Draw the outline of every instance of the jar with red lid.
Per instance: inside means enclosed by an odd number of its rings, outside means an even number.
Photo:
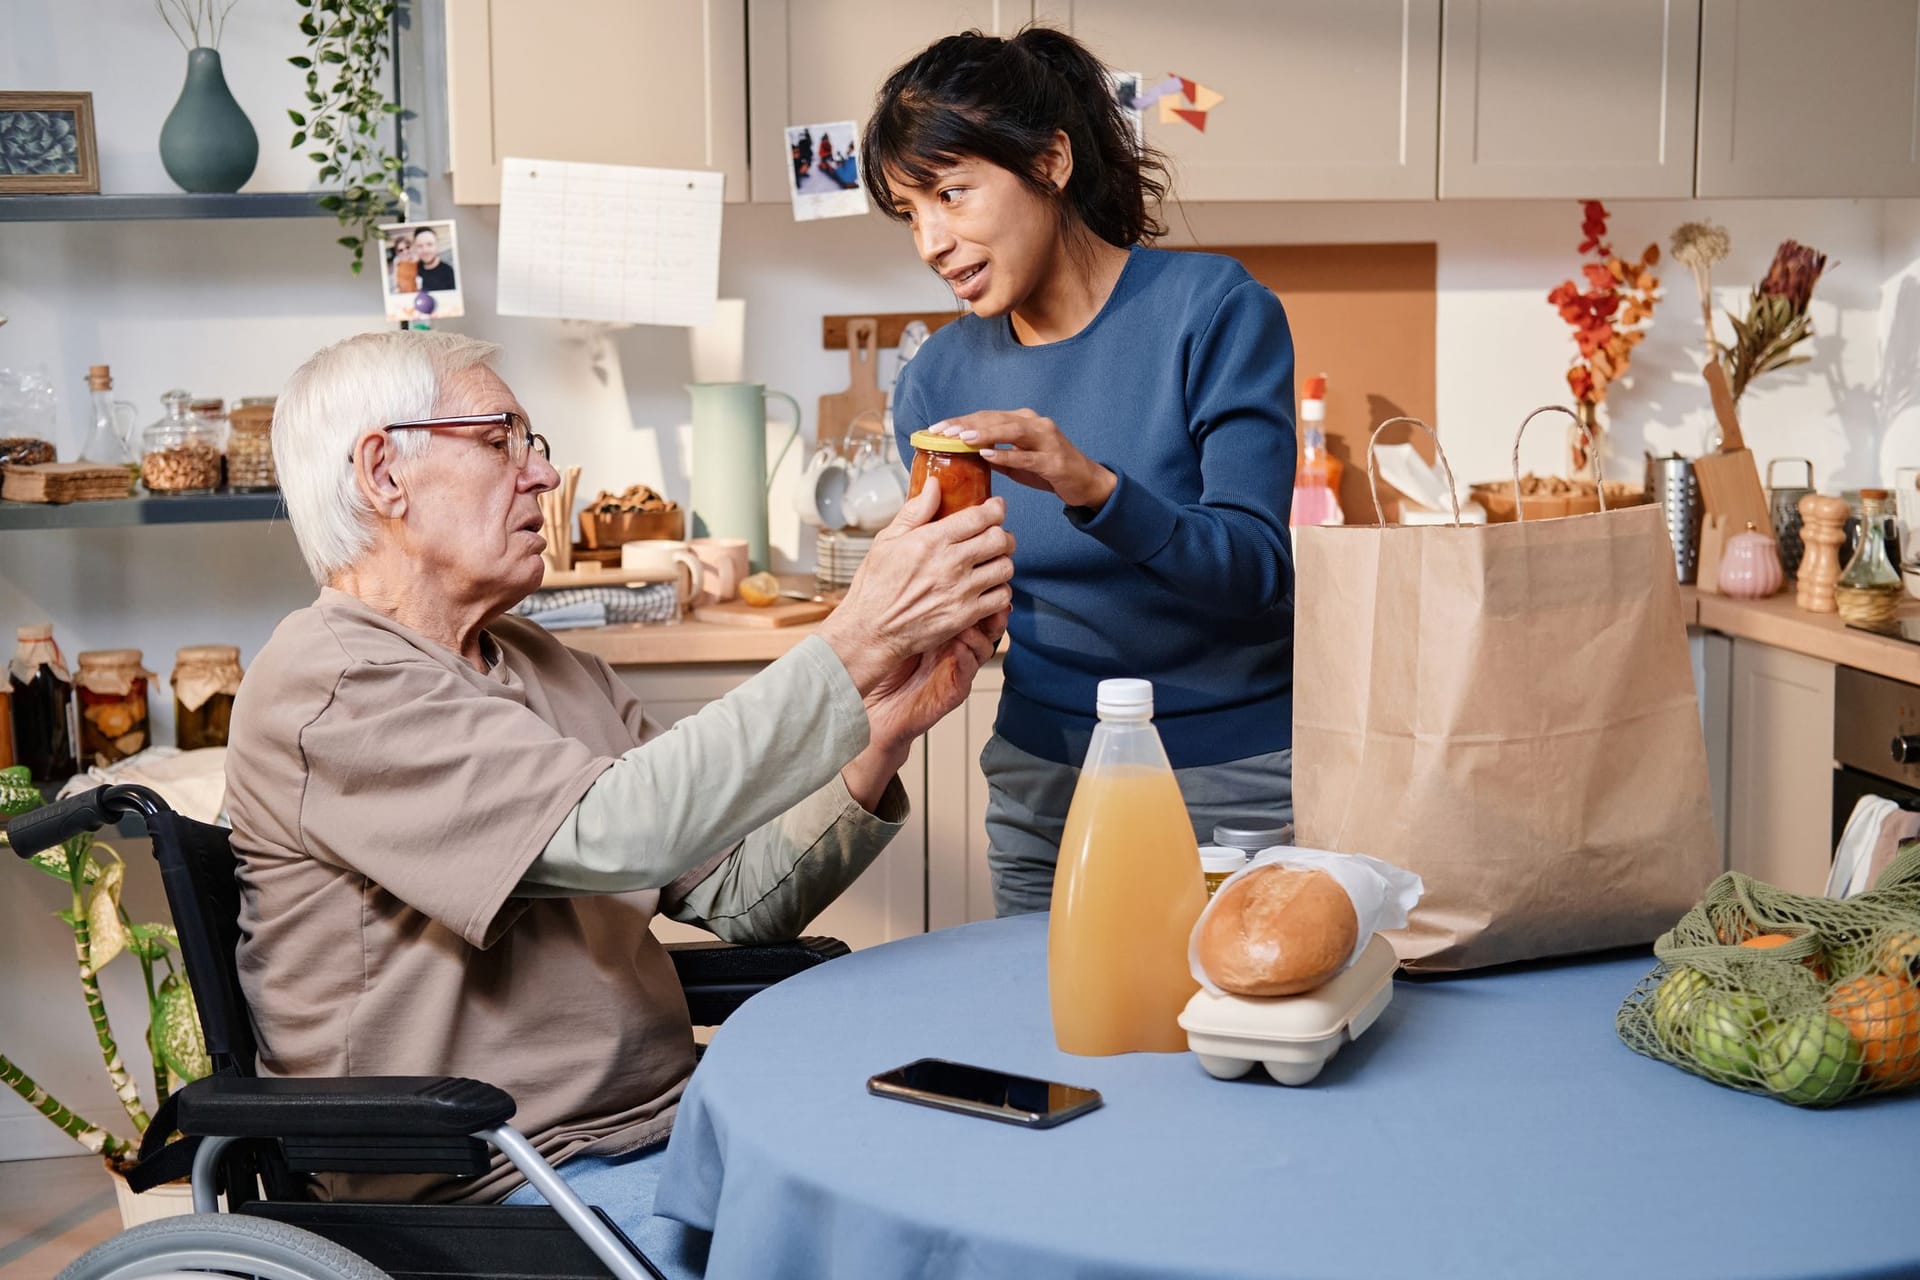
[[[909,486],[909,500],[918,495],[930,476],[937,479],[942,494],[937,519],[985,502],[991,493],[992,467],[981,455],[978,448],[957,438],[922,430],[911,434],[910,443],[915,452]]]

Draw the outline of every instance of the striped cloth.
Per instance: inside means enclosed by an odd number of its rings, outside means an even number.
[[[666,623],[676,621],[679,615],[678,592],[674,583],[656,583],[639,586],[606,586],[536,591],[508,612],[546,626],[543,615],[560,615],[552,621],[561,622],[587,614],[583,606],[601,606],[604,610],[603,623]]]

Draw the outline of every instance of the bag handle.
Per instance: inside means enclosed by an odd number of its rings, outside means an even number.
[[[1526,416],[1516,434],[1512,456],[1512,469],[1516,506],[1515,511],[1516,521],[1524,523],[1524,502],[1521,490],[1520,465],[1520,448],[1525,432],[1535,417],[1548,412],[1559,412],[1568,416],[1580,429],[1589,452],[1593,452],[1594,442],[1592,429],[1573,411],[1565,406],[1556,404],[1539,407]],[[1607,510],[1603,480],[1596,480],[1596,487],[1601,513]]]
[[[1766,470],[1765,487],[1770,490],[1775,487],[1772,477],[1775,468],[1782,463],[1799,463],[1806,468],[1806,488],[1810,489],[1814,488],[1814,478],[1813,465],[1810,459],[1801,457],[1778,457],[1770,459]]]
[[[1454,517],[1453,523],[1456,528],[1462,524],[1454,476],[1436,432],[1424,421],[1410,416],[1398,416],[1382,422],[1371,432],[1367,454],[1367,467],[1370,490],[1375,508],[1377,521],[1382,525],[1386,523],[1377,488],[1377,471],[1375,453],[1378,437],[1387,427],[1400,423],[1409,424],[1425,432],[1434,443],[1436,455],[1445,473]]]

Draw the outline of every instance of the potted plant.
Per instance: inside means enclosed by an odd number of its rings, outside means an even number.
[[[156,1109],[174,1088],[207,1074],[211,1067],[186,975],[175,967],[178,937],[170,923],[134,924],[120,901],[126,866],[115,850],[84,833],[26,860],[35,868],[67,885],[67,905],[55,914],[70,930],[83,998],[94,1028],[104,1068],[135,1136],[132,1140],[75,1112],[51,1094],[0,1048],[0,1080],[81,1146],[102,1157],[120,1195],[122,1219],[127,1223],[192,1208],[185,1186],[158,1188],[136,1199],[122,1176],[132,1165],[151,1115],[137,1083],[123,1061],[98,982],[101,969],[125,954],[140,965],[150,1013],[146,1035],[153,1062],[153,1105]],[[40,807],[45,802],[23,765],[0,769],[0,817],[8,818]]]

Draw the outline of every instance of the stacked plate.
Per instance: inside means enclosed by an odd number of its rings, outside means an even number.
[[[821,529],[816,534],[816,589],[822,593],[842,590],[848,586],[871,547],[874,539],[873,535]]]

